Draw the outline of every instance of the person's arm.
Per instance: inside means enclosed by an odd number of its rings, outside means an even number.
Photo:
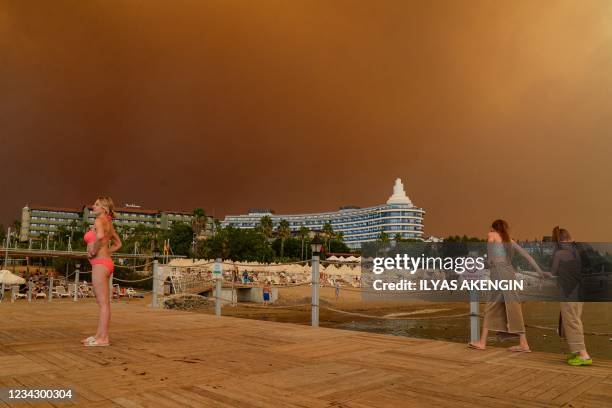
[[[514,241],[512,241],[512,246],[522,257],[526,259],[535,270],[537,272],[542,276],[546,276],[549,277],[552,275],[548,272],[543,272],[539,266],[527,251],[525,250]]]
[[[112,235],[111,240],[112,238],[112,244],[110,248],[110,252],[113,253],[117,251],[122,247],[122,243],[120,238],[115,229],[112,225],[111,227],[111,231]]]
[[[103,225],[100,219],[96,218],[94,223],[96,234],[96,239],[92,245],[88,252],[88,256],[91,258],[95,257],[102,245],[102,240],[104,237]]]

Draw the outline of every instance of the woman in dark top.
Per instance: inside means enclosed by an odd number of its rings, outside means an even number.
[[[591,365],[592,360],[586,349],[584,338],[583,324],[581,319],[583,303],[570,300],[578,300],[581,283],[581,260],[576,245],[568,231],[557,226],[552,230],[553,241],[557,244],[553,255],[551,273],[557,277],[563,300],[560,304],[559,335],[565,338],[570,349],[571,354],[566,363],[574,366]]]

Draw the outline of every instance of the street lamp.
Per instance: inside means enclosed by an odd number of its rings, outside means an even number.
[[[317,234],[311,242],[312,256],[312,291],[311,314],[311,323],[312,327],[319,327],[319,255],[322,248],[322,243]]]
[[[322,243],[317,234],[311,242],[311,248],[313,256],[317,256],[320,254],[322,247]]]
[[[192,246],[192,262],[195,263],[196,251],[196,235],[197,234],[193,233]]]

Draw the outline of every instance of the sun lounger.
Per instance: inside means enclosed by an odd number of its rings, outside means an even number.
[[[63,286],[56,286],[54,291],[52,291],[52,295],[60,298],[67,297],[71,296],[70,295],[66,290],[67,289]]]

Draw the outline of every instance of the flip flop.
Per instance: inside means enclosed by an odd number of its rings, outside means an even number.
[[[102,343],[99,343],[97,339],[92,340],[94,341],[90,341],[84,344],[84,346],[89,347],[101,347],[110,346],[110,343],[105,343],[107,344]]]
[[[475,345],[469,342],[467,347],[474,350],[484,351],[487,348],[483,347],[480,347]]]
[[[86,340],[81,340],[81,343],[84,344],[91,342],[96,340],[95,336],[91,336],[85,339]]]
[[[520,352],[529,353],[532,351],[529,349],[523,349],[522,347],[518,346],[513,346],[511,347],[510,347],[506,350],[513,352]]]

